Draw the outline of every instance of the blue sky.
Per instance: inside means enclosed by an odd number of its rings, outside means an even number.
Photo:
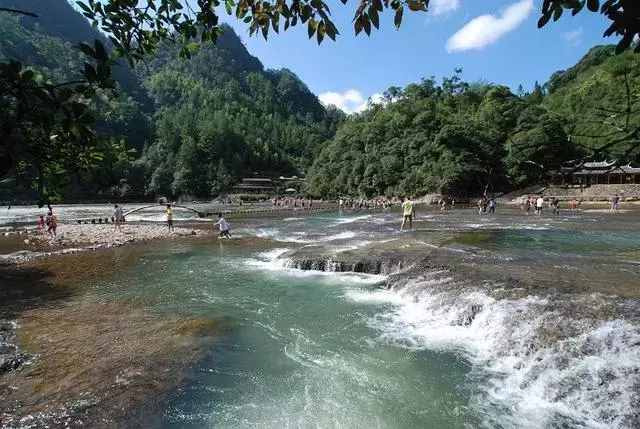
[[[327,39],[321,46],[307,37],[306,28],[300,26],[279,35],[272,35],[267,43],[260,37],[249,37],[246,25],[226,15],[223,19],[234,27],[251,53],[260,59],[267,68],[289,68],[299,76],[323,101],[335,103],[347,111],[361,110],[366,99],[393,85],[402,86],[433,75],[438,79],[451,74],[456,67],[463,67],[463,77],[469,81],[481,80],[509,85],[514,89],[520,84],[530,89],[536,81],[545,82],[553,72],[574,65],[594,44],[615,43],[615,39],[602,39],[607,23],[603,16],[586,11],[572,18],[569,12],[556,23],[551,22],[542,31],[537,28],[541,0],[431,0],[431,11],[406,13],[400,30],[394,29],[392,12],[387,12],[381,16],[380,30],[367,37],[363,34],[354,37],[351,20],[357,3],[353,0],[344,5],[336,0],[329,2],[335,22],[341,33],[336,42]]]

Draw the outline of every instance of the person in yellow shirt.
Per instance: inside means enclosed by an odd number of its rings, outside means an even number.
[[[405,226],[408,220],[409,225],[409,229],[412,229],[412,220],[415,214],[414,204],[411,198],[404,198],[404,201],[402,205],[403,215],[403,219],[401,227],[401,231],[403,231]]]
[[[166,212],[167,224],[170,232],[174,231],[173,220],[173,211],[171,205],[172,204],[167,204]]]

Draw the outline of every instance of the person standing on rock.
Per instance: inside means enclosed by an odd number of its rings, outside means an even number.
[[[166,213],[167,223],[169,231],[169,232],[173,232],[174,231],[173,220],[173,210],[171,204],[167,204]]]
[[[405,198],[402,205],[403,213],[403,219],[401,227],[401,231],[403,231],[405,226],[408,220],[409,225],[409,229],[412,229],[412,220],[415,214],[414,204],[411,198]]]

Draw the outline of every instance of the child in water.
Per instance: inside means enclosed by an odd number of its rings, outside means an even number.
[[[218,221],[213,225],[215,226],[219,226],[220,234],[219,233],[219,238],[226,238],[230,239],[231,237],[229,230],[230,230],[230,226],[229,225],[222,215],[222,213],[218,213]]]
[[[48,228],[47,227],[47,232],[50,236],[55,237],[57,234],[57,219],[55,215],[53,214],[52,210],[50,210],[47,215],[46,220],[45,222]]]
[[[38,234],[42,234],[44,233],[45,225],[45,220],[43,215],[40,215],[37,224],[37,228]]]

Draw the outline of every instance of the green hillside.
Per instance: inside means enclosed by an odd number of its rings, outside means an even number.
[[[565,162],[576,159],[616,159],[622,162],[640,162],[640,58],[631,52],[615,55],[613,46],[594,47],[575,67],[554,74],[548,83],[529,94],[516,95],[501,85],[463,82],[457,74],[439,84],[430,78],[402,89],[392,87],[387,93],[385,102],[349,119],[338,131],[336,138],[323,149],[310,170],[310,192],[316,195],[391,195],[442,192],[457,195],[477,195],[485,191],[503,191],[544,180],[544,175]]]
[[[259,60],[249,54],[239,38],[230,27],[225,27],[216,45],[205,45],[188,60],[179,58],[178,48],[166,44],[135,71],[122,64],[114,66],[113,74],[118,84],[117,92],[100,94],[91,101],[99,119],[96,128],[99,135],[123,140],[122,144],[104,153],[102,163],[90,171],[61,172],[46,179],[60,192],[58,197],[63,199],[127,193],[139,196],[156,194],[210,196],[226,190],[242,176],[257,171],[266,174],[300,174],[309,166],[321,143],[333,137],[338,124],[345,115],[334,109],[326,110],[298,77],[289,70],[265,70]],[[41,73],[56,84],[77,79],[85,61],[77,48],[78,42],[99,39],[109,46],[109,42],[64,0],[34,0],[22,1],[0,0],[0,6],[21,8],[39,14],[38,18],[0,14],[0,61],[17,60]],[[25,165],[17,175],[17,189],[4,190],[4,198],[12,198],[11,192],[29,199],[36,172]]]
[[[170,194],[211,195],[223,191],[241,175],[259,171],[264,174],[284,174],[299,173],[309,165],[321,143],[331,138],[342,115],[336,111],[327,111],[296,75],[287,70],[264,70],[262,64],[248,53],[238,37],[229,27],[225,28],[216,45],[205,46],[188,60],[179,58],[177,48],[166,46],[150,64],[150,70],[144,77],[146,86],[155,103],[157,110],[154,118],[155,138],[140,161],[145,167],[149,176],[148,190],[153,193]]]

